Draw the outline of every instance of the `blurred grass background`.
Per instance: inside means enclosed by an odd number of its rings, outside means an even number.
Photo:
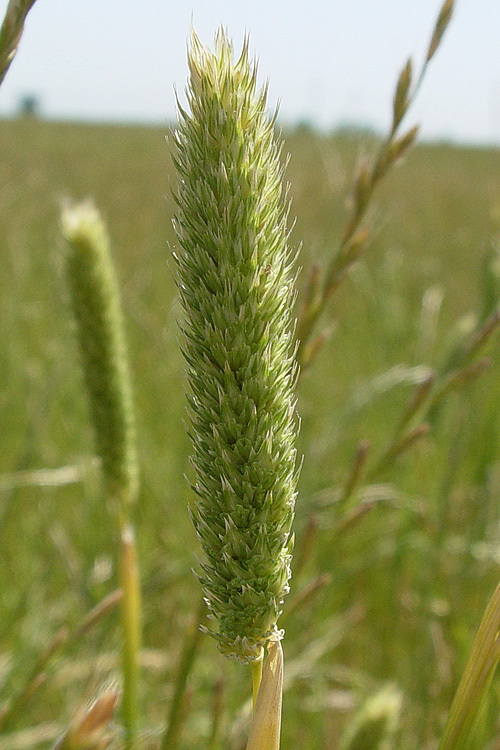
[[[369,248],[332,299],[325,324],[331,334],[314,363],[298,384],[298,407],[302,424],[299,452],[304,458],[297,511],[296,573],[284,612],[287,693],[284,705],[283,747],[364,749],[434,748],[474,634],[498,578],[500,555],[499,497],[500,350],[496,337],[488,343],[489,367],[478,377],[452,393],[427,415],[431,432],[386,469],[369,476],[390,440],[414,388],[430,371],[443,372],[456,343],[496,304],[495,269],[485,275],[485,265],[496,260],[500,209],[500,151],[443,144],[420,144],[378,191],[368,221],[373,229]],[[61,625],[76,627],[86,611],[116,587],[115,555],[117,540],[99,491],[99,479],[64,277],[58,219],[61,200],[92,197],[108,222],[123,299],[137,407],[142,486],[136,517],[143,583],[145,638],[143,695],[145,746],[152,746],[167,712],[183,637],[200,595],[193,571],[199,551],[188,516],[189,448],[184,425],[184,379],[176,326],[178,311],[171,259],[174,174],[163,128],[61,124],[27,119],[0,123],[0,702],[7,699]],[[337,245],[347,213],[353,171],[360,155],[375,151],[376,138],[347,132],[326,137],[303,127],[285,134],[293,218],[292,246],[300,247],[298,286],[303,289],[312,263],[326,259]],[[114,614],[60,655],[52,666],[46,683],[9,731],[54,722],[61,727],[83,695],[114,679],[118,632]],[[207,747],[215,715],[221,717],[221,739],[211,746],[241,750],[245,724],[239,710],[250,694],[246,670],[220,656],[206,637],[188,687],[191,701],[179,748]],[[343,528],[334,498],[347,476],[359,441],[370,441],[367,481],[351,502],[372,501],[371,510]],[[362,719],[368,698],[379,692],[392,714],[381,732],[347,740],[345,726]],[[72,466],[82,479],[70,484],[41,485],[32,471]],[[495,685],[486,722],[490,738],[500,731],[496,711],[498,689]],[[292,608],[301,590],[319,581],[317,595]],[[3,736],[0,748],[16,747],[14,734]],[[35,733],[28,744],[44,746],[43,733]]]

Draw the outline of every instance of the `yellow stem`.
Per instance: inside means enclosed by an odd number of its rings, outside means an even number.
[[[125,745],[130,750],[134,747],[138,721],[139,656],[141,644],[141,609],[139,576],[133,527],[125,522],[121,524],[120,575],[120,582],[123,593],[122,608],[123,643],[122,654],[123,684],[122,712],[125,734]]]
[[[265,662],[263,669],[262,680],[252,719],[246,750],[279,750],[282,704],[283,680],[283,655],[279,641],[269,644]]]

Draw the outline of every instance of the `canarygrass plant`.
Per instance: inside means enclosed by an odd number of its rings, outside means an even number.
[[[175,139],[181,179],[177,213],[179,283],[185,314],[185,351],[189,376],[196,500],[192,514],[206,557],[200,574],[210,609],[213,634],[224,654],[252,663],[256,698],[247,750],[277,750],[279,743],[283,669],[278,616],[288,586],[295,479],[294,367],[290,340],[292,291],[278,146],[273,139],[273,121],[265,116],[265,91],[258,91],[247,47],[235,63],[227,37],[220,33],[213,55],[192,38],[189,112],[181,111],[181,123]],[[367,512],[391,498],[408,512],[405,488],[389,484],[364,484],[385,476],[432,430],[436,445],[448,396],[459,391],[460,410],[465,406],[464,390],[489,363],[477,355],[492,348],[499,323],[496,269],[488,265],[481,319],[449,347],[450,356],[409,381],[415,387],[393,427],[379,442],[358,441],[351,468],[335,490],[333,503],[325,495],[305,528],[295,569],[299,580],[311,579],[295,593],[287,612],[287,627],[301,627],[319,590],[332,597],[328,574],[313,570],[315,557],[341,566],[336,581],[356,581],[333,551],[347,531],[355,532],[346,545],[348,564],[370,577],[378,606],[361,610],[386,617],[393,587],[401,605],[422,617],[414,631],[431,630],[443,682],[424,681],[433,669],[401,617],[387,644],[374,639],[364,614],[339,614],[344,629],[360,625],[347,647],[348,658],[375,643],[385,671],[393,654],[402,681],[409,672],[409,682],[399,690],[371,688],[348,727],[324,724],[295,745],[311,747],[318,737],[338,736],[344,750],[390,747],[425,747],[435,744],[436,730],[412,743],[408,716],[414,710],[413,679],[433,697],[440,720],[447,696],[439,698],[449,666],[446,646],[463,627],[463,613],[446,615],[448,602],[434,598],[465,594],[450,573],[448,543],[460,541],[468,555],[479,554],[469,538],[452,536],[451,514],[444,503],[461,501],[452,468],[461,462],[460,446],[451,440],[449,467],[441,466],[447,484],[441,492],[444,510],[423,509],[424,530],[412,525],[411,536],[391,522],[386,540],[376,520],[365,536],[359,528]],[[88,613],[77,629],[60,628],[24,679],[20,679],[0,711],[0,729],[10,731],[30,715],[30,702],[44,684],[52,660],[77,641],[121,599],[125,637],[123,720],[127,745],[132,745],[137,725],[137,657],[140,646],[138,569],[130,514],[137,487],[133,418],[117,291],[110,262],[107,234],[97,213],[80,208],[64,219],[72,266],[74,304],[106,493],[119,518],[121,539],[120,590]],[[397,132],[454,10],[452,0],[444,2],[416,86],[411,63],[405,65],[397,81],[390,132],[373,163],[363,162],[357,170],[352,207],[336,256],[326,264],[322,282],[314,269],[307,292],[299,332],[304,367],[312,362],[324,339],[314,331],[330,296],[366,246],[367,232],[361,225],[376,186],[416,138],[415,128],[398,137]],[[439,750],[467,750],[486,747],[485,705],[498,660],[499,595],[497,590],[486,612],[450,714]],[[317,702],[331,697],[323,692],[349,671],[334,671],[344,658],[334,622],[322,616],[346,605],[343,593],[327,603],[316,619],[293,644],[289,681],[297,699],[297,729],[306,710],[319,717]],[[191,672],[200,639],[196,624],[204,621],[205,609],[200,607],[180,652],[178,679],[173,687],[168,726],[162,746],[170,750],[181,745]],[[118,696],[114,691],[75,716],[57,747],[104,747]],[[0,35],[0,72],[12,58],[25,15],[32,2],[9,2],[7,24]],[[20,486],[73,481],[78,472],[28,472],[21,470],[1,478],[0,489],[9,495]],[[213,750],[223,745],[223,685],[217,681],[218,701],[211,720],[191,723],[211,728],[209,744]],[[378,541],[404,578],[399,588],[383,578],[388,569],[377,549]],[[420,568],[421,589],[416,585],[407,547]],[[354,593],[353,600],[371,603],[368,587]],[[497,449],[496,439],[488,449],[485,476]],[[317,623],[335,632],[321,641]],[[328,642],[338,649],[335,660],[326,658]],[[358,679],[370,658],[352,670]],[[480,553],[498,555],[492,544]],[[409,710],[401,711],[401,693]],[[380,421],[390,416],[384,405]],[[325,516],[334,504],[334,519]],[[19,747],[19,738],[13,737],[11,747]],[[356,531],[362,536],[356,552]]]
[[[189,113],[180,108],[180,124],[175,136],[175,159],[180,179],[175,224],[179,247],[176,253],[181,301],[186,315],[182,324],[188,380],[196,500],[190,512],[206,557],[200,576],[212,619],[218,627],[211,631],[223,653],[244,662],[260,661],[264,644],[282,637],[277,625],[289,579],[296,477],[295,442],[297,423],[293,390],[296,374],[292,348],[291,314],[294,292],[287,238],[287,209],[283,194],[280,149],[274,137],[274,121],[266,114],[266,91],[257,89],[256,66],[249,56],[247,42],[236,62],[226,33],[218,32],[213,53],[205,49],[193,33],[189,55],[190,79],[188,91]]]

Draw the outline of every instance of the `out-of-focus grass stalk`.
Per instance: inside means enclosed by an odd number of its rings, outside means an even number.
[[[77,643],[87,632],[111,612],[123,600],[123,593],[121,589],[117,589],[109,594],[89,611],[77,628],[69,637],[69,643]]]
[[[452,704],[447,722],[438,750],[468,750],[472,747],[483,747],[473,743],[475,726],[494,674],[500,659],[500,584],[488,604],[478,631],[474,641],[469,659],[464,671]]]
[[[88,709],[79,709],[74,716],[68,729],[53,746],[52,750],[105,750],[113,739],[113,735],[108,731],[110,722],[113,718],[119,699],[117,691],[108,691],[96,699]]]
[[[382,456],[368,474],[370,480],[388,468],[396,458],[428,434],[437,410],[452,391],[464,386],[477,378],[490,366],[492,359],[487,356],[475,359],[498,332],[500,325],[500,311],[496,308],[486,320],[480,321],[475,330],[458,343],[451,353],[441,373],[437,376],[434,372],[430,372],[415,389],[397,425],[394,437],[385,450]],[[417,425],[407,427],[417,417],[421,420]],[[425,417],[429,421],[422,421]]]
[[[399,436],[390,444],[372,470],[368,473],[367,478],[371,480],[384,471],[393,463],[396,458],[411,448],[420,440],[428,435],[430,431],[430,426],[426,421],[410,429],[409,431]]]
[[[123,643],[122,650],[123,688],[122,710],[129,748],[133,745],[135,733],[137,730],[139,718],[139,709],[138,700],[140,671],[139,660],[141,645],[141,599],[139,573],[134,530],[129,522],[121,527],[120,542],[119,577],[121,590],[123,594],[122,610]]]
[[[138,724],[138,701],[139,657],[141,638],[141,609],[139,576],[134,532],[131,520],[131,508],[137,494],[138,474],[132,394],[118,286],[110,254],[108,235],[103,221],[95,207],[87,202],[64,208],[61,218],[62,231],[68,245],[67,271],[97,447],[102,463],[103,481],[106,499],[116,519],[120,536],[119,557],[119,575],[123,593],[122,608],[123,647],[122,652],[123,687],[122,714],[127,748],[133,748]]]
[[[63,626],[35,662],[30,671],[22,686],[14,696],[12,696],[8,703],[0,709],[0,731],[5,731],[21,714],[34,695],[45,682],[47,676],[45,670],[52,658],[60,652],[68,640],[69,632],[67,628]]]
[[[300,309],[296,333],[298,344],[298,360],[302,370],[309,367],[326,337],[322,334],[314,336],[316,326],[336,288],[367,245],[369,235],[366,229],[360,226],[370,205],[375,190],[383,178],[404,156],[415,141],[418,133],[418,127],[414,127],[402,136],[398,135],[400,127],[422,83],[429,63],[436,53],[451,18],[455,0],[445,0],[437,19],[425,59],[416,84],[412,89],[413,74],[411,61],[407,62],[399,75],[393,101],[393,115],[389,132],[372,163],[364,161],[360,164],[354,181],[352,210],[348,218],[337,250],[328,264],[321,279],[317,266],[312,269],[306,294]]]
[[[432,424],[436,421],[443,403],[448,395],[457,389],[466,385],[476,379],[493,363],[490,356],[485,355],[484,349],[489,345],[500,329],[500,311],[496,308],[486,320],[480,320],[474,331],[461,337],[452,349],[431,391],[427,406],[426,415],[427,420]],[[484,355],[477,359],[480,354]]]
[[[84,469],[78,465],[71,465],[52,469],[22,470],[0,475],[0,492],[7,492],[22,487],[32,487],[36,486],[45,487],[59,487],[69,484],[78,483],[82,481],[84,477]]]
[[[338,750],[378,750],[382,748],[395,747],[394,740],[397,730],[404,697],[394,685],[387,685],[375,693],[369,696],[347,727],[338,746]]]
[[[282,617],[282,621],[284,625],[291,619],[293,619],[293,615],[314,601],[318,594],[331,582],[332,578],[330,573],[321,574],[311,581],[288,600],[287,606]]]
[[[23,32],[25,19],[29,11],[35,3],[35,0],[10,0],[6,12],[0,31],[0,86],[3,81],[16,53]]]
[[[198,650],[203,627],[207,616],[207,608],[204,600],[201,598],[191,623],[186,632],[182,648],[174,686],[174,692],[161,744],[161,750],[172,750],[176,747],[185,713],[182,709],[185,700],[188,677],[191,671]]]
[[[0,708],[0,731],[5,731],[19,716],[38,690],[45,684],[47,677],[47,669],[51,661],[67,646],[79,642],[85,634],[111,612],[122,598],[122,591],[114,591],[89,611],[75,630],[71,631],[66,627],[61,628],[52,640],[40,655],[17,691],[5,705]]]
[[[397,458],[410,449],[429,434],[436,415],[444,401],[451,392],[466,385],[481,375],[492,364],[492,359],[487,356],[476,358],[498,332],[500,325],[500,312],[496,308],[486,320],[481,321],[473,332],[460,340],[451,353],[443,369],[439,375],[431,371],[417,386],[410,398],[397,424],[394,436],[381,455],[367,473],[366,478],[371,481],[391,466]],[[350,487],[353,478],[348,479],[348,498],[359,483],[360,473],[355,459],[352,470],[355,481],[354,486]],[[344,498],[346,490],[341,491],[339,507],[345,506]],[[417,418],[419,423],[411,425]]]
[[[358,444],[350,470],[342,488],[339,500],[339,508],[345,509],[355,490],[362,481],[370,449],[370,443],[366,440],[362,440]]]
[[[498,307],[500,299],[500,240],[498,223],[500,218],[492,212],[496,231],[494,235],[490,238],[482,264],[481,273],[482,308],[481,315],[481,320],[486,321]]]
[[[296,542],[294,552],[293,576],[300,576],[304,569],[307,569],[309,561],[312,557],[312,553],[316,545],[318,538],[319,525],[316,513],[310,512],[307,522]]]
[[[224,698],[224,680],[220,677],[214,685],[213,698],[212,722],[210,736],[207,750],[218,750],[222,746],[221,739]]]
[[[419,384],[418,384],[410,398],[403,413],[400,418],[396,430],[396,435],[395,440],[403,434],[408,425],[420,411],[425,404],[430,394],[436,378],[434,372],[430,371]]]

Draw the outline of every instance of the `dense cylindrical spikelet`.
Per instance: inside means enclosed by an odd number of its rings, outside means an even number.
[[[190,113],[181,110],[179,127],[175,135],[175,158],[180,176],[175,224],[180,249],[176,255],[181,301],[185,311],[184,346],[190,390],[189,398],[196,500],[191,515],[206,556],[200,577],[212,618],[218,621],[217,639],[221,652],[247,662],[259,657],[264,643],[281,635],[276,626],[290,574],[291,532],[296,487],[295,444],[297,425],[293,390],[297,373],[291,348],[291,313],[294,291],[287,244],[287,212],[283,197],[280,149],[274,138],[273,121],[266,116],[266,90],[258,91],[255,65],[249,58],[246,42],[236,63],[226,34],[218,32],[214,53],[205,50],[194,34],[189,55],[190,83],[188,90]]]
[[[62,230],[68,244],[67,268],[72,304],[76,321],[98,452],[101,459],[107,495],[123,506],[135,498],[137,487],[137,464],[132,396],[117,283],[110,255],[107,231],[97,209],[86,202],[63,209],[61,220]]]

